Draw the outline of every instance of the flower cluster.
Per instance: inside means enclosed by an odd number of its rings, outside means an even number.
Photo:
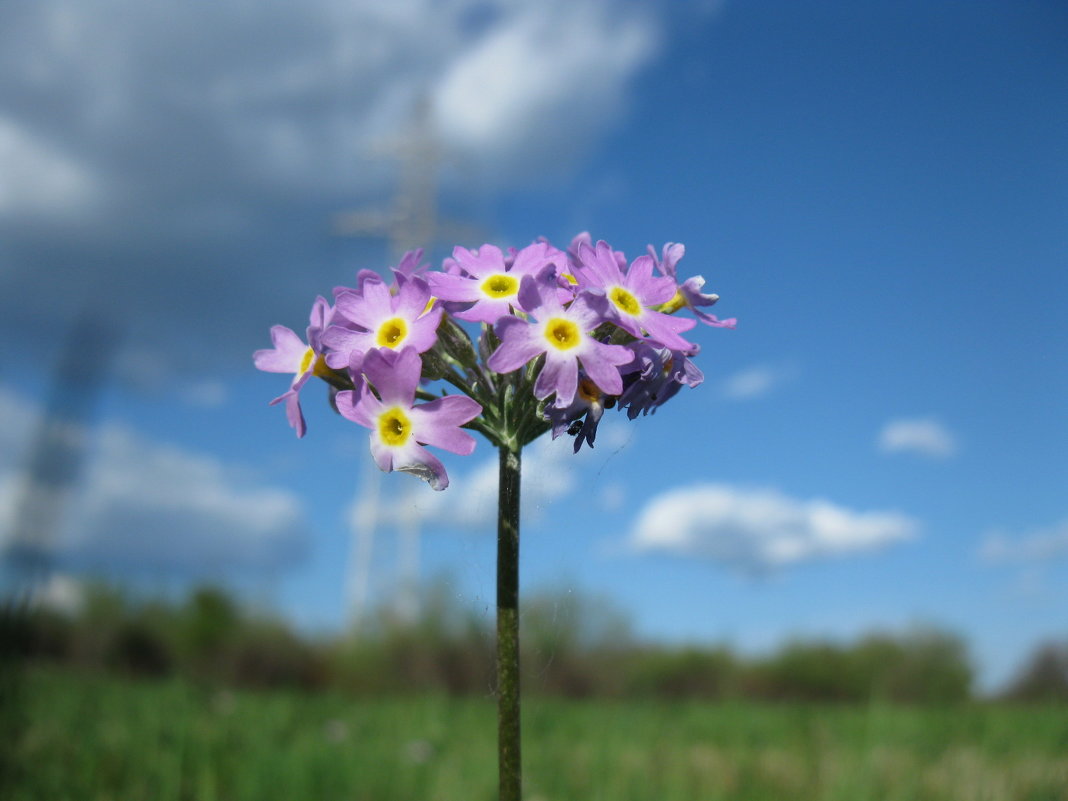
[[[421,263],[422,251],[407,253],[388,281],[369,269],[358,272],[355,287],[335,287],[332,305],[321,296],[314,302],[305,339],[283,325],[271,328],[273,347],[254,353],[256,368],[293,375],[289,389],[270,403],[284,403],[289,422],[300,438],[307,429],[298,396],[313,375],[328,382],[332,404],[340,415],[370,430],[370,450],[381,470],[412,472],[440,490],[449,485],[445,467],[424,445],[467,455],[474,450],[475,440],[465,429],[478,431],[497,446],[515,451],[550,429],[554,438],[565,432],[575,437],[575,450],[593,442],[605,409],[625,409],[630,419],[653,412],[685,386],[695,387],[704,377],[693,361],[700,348],[682,336],[699,322],[718,327],[734,327],[734,319],[722,320],[702,310],[719,300],[715,294],[704,294],[701,276],[678,282],[677,265],[685,252],[682,244],[666,244],[659,257],[653,249],[629,263],[623,253],[582,233],[563,252],[544,240],[505,253],[489,243],[473,251],[458,247],[436,272]],[[434,395],[431,387],[446,384],[462,393]],[[675,316],[682,308],[691,310],[693,317]]]

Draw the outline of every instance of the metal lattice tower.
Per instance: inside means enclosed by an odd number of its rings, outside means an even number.
[[[417,103],[410,134],[375,145],[374,152],[395,159],[399,165],[397,188],[390,209],[360,209],[340,212],[333,218],[334,230],[337,235],[387,239],[394,263],[408,251],[419,248],[430,249],[436,242],[446,239],[474,239],[478,233],[475,227],[440,219],[438,212],[439,171],[444,155],[434,129],[430,102],[424,98]],[[380,509],[381,474],[373,464],[361,486],[351,517],[352,541],[346,579],[346,600],[350,624],[357,627],[365,616],[376,532],[381,518]],[[419,615],[418,580],[421,531],[418,516],[405,509],[393,519],[397,526],[399,589],[395,605],[398,615],[409,620]]]
[[[16,503],[10,542],[4,556],[20,594],[28,597],[46,584],[53,571],[57,542],[63,523],[63,513],[82,472],[88,443],[88,424],[107,374],[117,339],[114,329],[98,315],[87,311],[75,319],[67,334],[61,355],[55,366],[46,406],[32,435],[24,471],[24,483]]]

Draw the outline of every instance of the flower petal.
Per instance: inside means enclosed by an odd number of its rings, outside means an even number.
[[[478,282],[468,277],[444,273],[434,272],[427,275],[433,295],[443,300],[462,302],[473,302],[479,300],[482,296],[478,286]]]
[[[469,434],[458,427],[477,417],[482,411],[481,405],[466,396],[452,395],[424,404],[412,408],[409,413],[412,420],[414,436],[418,442],[442,448],[463,455],[471,454],[475,446],[475,439]]]
[[[328,366],[334,369],[343,369],[348,366],[352,353],[358,351],[366,351],[373,346],[373,336],[370,332],[358,331],[335,325],[331,325],[323,333],[321,339],[323,346],[329,350],[325,358]]]
[[[413,444],[403,449],[394,450],[392,465],[393,469],[411,474],[428,482],[433,490],[440,491],[448,487],[449,481],[445,467],[436,457],[417,444]]]
[[[364,386],[360,392],[345,390],[338,392],[335,398],[335,404],[339,413],[345,418],[365,427],[373,429],[375,419],[381,408],[381,404],[368,389]]]
[[[691,318],[683,318],[648,310],[640,318],[641,326],[655,342],[674,350],[682,350],[687,351],[693,349],[693,344],[682,338],[679,333],[693,328],[696,324],[696,320]]]
[[[286,326],[276,325],[270,329],[271,337],[274,348],[257,350],[253,355],[255,367],[266,372],[287,373],[297,373],[301,360],[308,347],[298,335]]]
[[[285,402],[285,410],[287,419],[291,427],[293,427],[298,438],[304,438],[306,431],[306,424],[299,401],[299,394],[295,391],[288,393]]]
[[[546,360],[535,384],[534,393],[539,400],[546,398],[554,392],[556,393],[555,406],[566,406],[573,401],[577,389],[578,377],[578,362],[574,356],[560,355],[553,352],[547,352]]]
[[[482,278],[497,272],[504,272],[506,268],[503,253],[498,247],[490,244],[484,244],[476,252],[460,247],[454,248],[453,257],[456,261],[467,273],[476,278]]]
[[[410,320],[414,320],[423,314],[431,295],[429,285],[419,277],[411,277],[400,288],[393,302],[393,310],[396,315]]]
[[[490,369],[500,373],[508,373],[522,366],[545,350],[545,346],[538,334],[539,326],[533,325],[514,317],[505,317],[498,323],[497,334],[501,340],[501,344],[485,363]]]
[[[407,409],[411,407],[422,370],[422,361],[414,348],[405,348],[399,352],[380,349],[373,349],[365,355],[363,363],[363,372],[374,387],[384,404],[398,404]]]
[[[619,395],[622,391],[622,379],[618,367],[630,362],[633,358],[633,352],[624,346],[612,345],[594,342],[588,351],[582,355],[581,359],[583,367],[590,378],[604,393],[611,395]]]

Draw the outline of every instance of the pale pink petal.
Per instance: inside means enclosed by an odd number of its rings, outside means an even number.
[[[411,407],[422,370],[422,362],[414,348],[405,348],[399,352],[379,349],[373,349],[364,356],[363,371],[385,405],[396,404],[407,408]]]
[[[502,343],[486,362],[490,369],[500,373],[510,372],[522,366],[545,350],[545,344],[539,335],[540,326],[533,325],[514,317],[505,317],[498,324],[497,333]]]
[[[551,351],[546,353],[546,360],[535,384],[534,393],[536,398],[543,399],[555,392],[556,396],[555,406],[566,406],[573,401],[578,383],[578,360],[573,356],[558,355],[557,351]]]
[[[433,490],[438,491],[446,489],[449,485],[449,479],[445,468],[441,461],[420,446],[415,445],[410,452],[406,450],[404,462],[395,454],[393,466],[396,470],[411,474],[427,482]]]
[[[287,327],[275,324],[270,330],[271,337],[274,348],[257,350],[253,355],[255,367],[266,372],[287,373],[296,373],[308,346],[297,334]]]
[[[689,318],[683,318],[647,310],[639,320],[642,327],[654,341],[670,349],[688,351],[694,346],[679,335],[680,332],[689,330],[696,325],[696,320]]]
[[[427,275],[430,286],[433,295],[443,300],[461,302],[473,302],[482,298],[478,281],[464,276],[434,272]]]

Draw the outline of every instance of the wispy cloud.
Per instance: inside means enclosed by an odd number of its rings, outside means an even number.
[[[568,155],[620,112],[626,79],[647,61],[657,45],[655,21],[617,4],[551,0],[534,4],[509,5],[499,24],[459,49],[436,88],[435,98],[444,134],[464,151],[509,167],[520,155],[544,166],[561,154]],[[580,141],[573,139],[571,125],[559,126],[557,120],[579,113]]]
[[[654,497],[646,504],[629,536],[629,546],[636,552],[660,552],[712,561],[748,572],[760,572],[805,561],[873,550],[915,537],[919,529],[918,522],[902,513],[886,511],[855,511],[821,499],[796,499],[772,489],[752,489],[720,484],[702,484],[668,491]]]
[[[943,424],[932,418],[903,418],[889,421],[885,424],[878,437],[877,443],[880,450],[886,453],[911,453],[930,458],[945,459],[953,456],[957,453],[958,447],[955,437]]]
[[[188,575],[214,575],[223,570],[281,570],[299,560],[310,542],[301,504],[292,492],[258,483],[241,466],[198,452],[148,438],[126,426],[104,423],[92,435],[91,458],[79,483],[63,498],[65,523],[56,531],[52,549],[58,562],[77,569],[89,568],[132,573],[144,572]],[[9,543],[14,532],[16,510],[31,481],[10,458],[0,461],[0,545]],[[29,430],[36,424],[40,411],[16,395],[0,388],[0,413],[9,413]]]
[[[183,400],[191,406],[208,409],[216,409],[225,405],[229,398],[229,392],[227,386],[223,382],[206,380],[192,382],[182,388],[180,393]]]
[[[796,370],[782,366],[756,365],[740,371],[729,376],[722,382],[721,389],[723,396],[731,400],[743,401],[764,397],[795,376]]]
[[[621,110],[627,82],[655,51],[659,40],[657,19],[633,4],[570,0],[517,4],[504,0],[409,0],[393,3],[314,0],[251,14],[243,0],[192,5],[164,1],[145,6],[132,0],[44,0],[0,13],[0,88],[8,100],[0,125],[0,163],[7,180],[0,192],[0,212],[19,214],[63,206],[92,187],[107,192],[114,202],[129,189],[183,192],[193,180],[240,192],[350,188],[371,143],[403,134],[412,125],[411,101],[428,96],[445,145],[488,162],[487,180],[545,168],[590,140]]]
[[[992,532],[986,535],[979,551],[980,557],[988,562],[996,564],[1040,565],[1059,559],[1068,557],[1068,517],[1050,526],[1020,534],[1012,534],[1000,531]]]
[[[252,331],[270,322],[299,322],[291,301],[315,277],[324,293],[338,281],[337,255],[322,246],[330,215],[350,205],[384,204],[398,173],[390,155],[384,164],[383,146],[397,148],[417,123],[433,133],[447,168],[440,169],[446,204],[450,190],[511,191],[524,180],[563,174],[622,116],[632,80],[659,50],[663,26],[655,9],[625,1],[557,0],[527,4],[501,0],[402,0],[395,2],[316,0],[253,7],[243,0],[196,3],[119,0],[41,0],[33,3],[0,3],[0,234],[6,260],[0,279],[0,323],[33,347],[62,332],[62,323],[89,304],[120,324],[126,341],[161,353],[186,370],[240,356],[255,347],[233,331]],[[426,100],[430,118],[418,123],[414,112]]]

